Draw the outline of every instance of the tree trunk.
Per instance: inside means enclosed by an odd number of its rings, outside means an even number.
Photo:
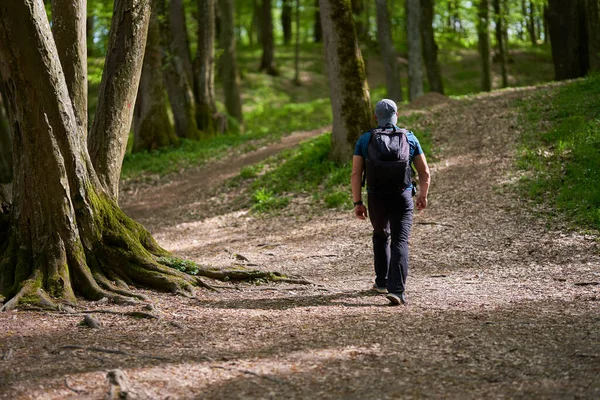
[[[548,17],[548,7],[549,6],[545,5],[543,11],[543,18],[544,38],[544,44],[548,44],[550,41],[550,33]]]
[[[69,94],[72,101],[76,119],[81,135],[87,135],[88,128],[87,113],[88,94],[87,71],[87,43],[86,39],[87,27],[86,0],[71,0],[70,6],[66,6],[65,2],[60,0],[52,0],[51,4],[52,16],[52,32],[64,73]]]
[[[586,13],[585,11],[587,25],[589,52],[589,59],[590,71],[600,71],[600,8],[598,0],[586,0]]]
[[[147,286],[175,292],[191,291],[195,279],[160,264],[157,257],[169,254],[160,248],[144,228],[123,214],[111,197],[105,194],[95,173],[85,145],[85,139],[78,134],[79,129],[57,51],[42,2],[35,0],[0,4],[0,71],[10,107],[9,117],[15,132],[15,174],[13,186],[13,208],[10,214],[10,225],[0,229],[0,291],[8,300],[2,310],[12,309],[20,303],[28,303],[46,307],[54,306],[57,301],[75,302],[75,292],[95,301],[104,297],[127,302],[126,296],[145,298],[127,291],[125,282],[143,284]],[[117,2],[116,10],[123,5]]]
[[[228,114],[237,120],[240,125],[243,125],[243,118],[239,79],[237,63],[236,42],[234,32],[234,0],[219,0],[220,9],[223,17],[223,24],[221,42],[224,50],[221,56],[221,63],[222,77],[225,99],[225,106]]]
[[[12,182],[13,175],[13,171],[12,167],[13,163],[12,146],[12,136],[4,101],[4,96],[0,94],[0,184],[6,184]]]
[[[406,0],[408,58],[409,97],[409,101],[413,101],[423,95],[422,59],[422,52],[420,30],[420,0]]]
[[[125,154],[142,67],[150,13],[150,0],[117,0],[115,2],[109,37],[108,51],[98,96],[98,103],[93,123],[89,134],[88,147],[95,170],[107,193],[116,201],[118,197],[118,192],[122,161]]]
[[[163,51],[161,43],[158,7],[154,7],[151,14],[150,24],[148,31],[144,62],[134,112],[134,139],[133,152],[148,151],[169,146],[178,142],[170,122],[167,110],[167,101],[162,68]]]
[[[292,0],[282,0],[282,6],[281,19],[283,34],[284,45],[290,45],[292,38],[292,19],[293,9]]]
[[[494,11],[495,17],[495,33],[497,48],[497,59],[500,64],[502,80],[502,88],[508,87],[508,78],[506,64],[506,57],[504,43],[504,28],[502,11],[500,7],[500,0],[493,0]]]
[[[86,35],[87,49],[87,53],[88,57],[96,57],[96,47],[94,41],[94,15],[88,15],[86,19]]]
[[[272,9],[271,0],[262,0],[261,14],[260,23],[263,53],[262,54],[261,62],[259,70],[264,71],[268,74],[275,76],[279,74],[275,66],[274,53],[273,20],[272,22]]]
[[[489,28],[489,4],[488,0],[479,0],[478,9],[478,21],[477,25],[478,35],[478,46],[482,64],[482,83],[481,85],[482,91],[491,91],[492,86],[491,83],[491,68],[490,51]]]
[[[181,138],[196,140],[200,138],[200,133],[196,120],[196,106],[193,89],[193,77],[185,23],[185,18],[182,0],[171,0],[168,7],[165,0],[156,0],[156,7],[159,18],[161,48],[156,49],[161,51],[163,78],[167,91],[174,119],[176,135]],[[171,130],[167,129],[165,133]]]
[[[196,58],[194,63],[196,104],[198,128],[206,135],[210,136],[218,132],[217,119],[217,112],[214,88],[215,54],[214,48],[215,34],[215,0],[198,0],[198,44]]]
[[[313,27],[314,41],[315,43],[319,43],[323,41],[322,33],[321,20],[319,4],[319,0],[314,0],[315,4],[315,9],[314,18],[315,16]]]
[[[300,20],[300,0],[295,0],[295,15],[296,19],[295,23],[296,29],[295,36],[296,40],[295,45],[294,69],[295,71],[294,82],[297,86],[301,84],[300,75],[300,42],[301,34],[300,29],[301,31]]]
[[[527,28],[531,44],[534,46],[538,45],[537,44],[537,38],[535,26],[535,5],[531,0],[529,3],[529,11],[525,10],[527,14]]]
[[[352,11],[354,19],[354,23],[356,28],[357,37],[359,41],[363,41],[366,37],[367,32],[366,31],[366,27],[364,21],[363,23],[362,15],[365,9],[365,5],[364,0],[351,0]]]
[[[373,119],[363,60],[358,43],[353,20],[350,0],[320,0],[320,7],[324,41],[324,48],[328,74],[333,115],[332,146],[331,156],[334,161],[345,162],[350,159],[356,141],[361,134],[371,128]]]
[[[585,30],[585,12],[582,0],[576,0],[567,2],[562,0],[549,0],[548,14],[550,37],[555,73],[555,79],[560,80],[571,79],[585,76],[589,67],[589,58],[587,38]]]
[[[421,0],[421,32],[423,48],[423,56],[425,63],[430,90],[431,91],[444,94],[441,72],[438,57],[438,47],[435,38],[433,26],[434,10],[434,0]]]
[[[387,0],[376,0],[377,30],[377,38],[380,46],[382,59],[385,69],[387,92],[387,97],[398,103],[403,101],[403,97],[400,74],[400,67],[398,61],[398,56],[392,40],[390,17]]]

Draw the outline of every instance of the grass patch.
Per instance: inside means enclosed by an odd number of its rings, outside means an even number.
[[[538,203],[549,204],[568,216],[578,228],[600,229],[600,73],[570,84],[549,89],[538,93],[529,98],[517,102],[524,112],[522,122],[524,126],[518,166],[527,172],[522,179],[522,187],[527,194]]]

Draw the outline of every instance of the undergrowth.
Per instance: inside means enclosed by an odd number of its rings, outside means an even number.
[[[564,86],[554,87],[537,93],[531,97],[517,102],[524,112],[522,119],[524,132],[520,149],[519,167],[526,172],[521,181],[524,192],[538,203],[551,205],[569,217],[577,227],[599,229],[600,225],[600,73],[585,79],[578,80]]]

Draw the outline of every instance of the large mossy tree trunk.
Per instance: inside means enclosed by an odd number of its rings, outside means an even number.
[[[241,96],[240,83],[237,60],[236,39],[234,31],[234,0],[219,0],[220,11],[223,18],[223,24],[221,34],[221,44],[223,48],[223,53],[220,58],[226,110],[229,115],[236,119],[239,125],[243,125],[243,118]]]
[[[134,132],[133,152],[148,151],[169,146],[178,141],[170,121],[167,109],[167,96],[163,78],[162,51],[158,8],[153,8],[148,30],[146,48],[135,107],[133,128]]]
[[[185,17],[182,0],[170,0],[168,6],[166,0],[156,0],[156,7],[159,19],[162,56],[162,68],[164,81],[168,95],[175,124],[175,132],[177,137],[196,140],[201,137],[196,120],[196,105],[193,88],[193,77],[191,59],[189,51],[185,21]]]
[[[438,47],[435,38],[433,26],[434,12],[434,0],[421,0],[421,32],[423,51],[423,56],[425,64],[430,91],[444,94],[441,71],[438,58]]]
[[[88,144],[89,153],[96,172],[104,188],[113,199],[117,200],[120,180],[122,161],[126,150],[144,56],[144,52],[150,15],[151,0],[115,0],[109,36],[108,51],[99,90],[97,107],[92,125],[89,133]]]
[[[372,113],[364,63],[358,44],[350,0],[319,0],[324,40],[324,49],[327,67],[333,116],[332,143],[331,158],[336,161],[345,162],[350,159],[356,141],[361,134],[372,127]]]
[[[420,0],[406,0],[407,30],[408,60],[409,101],[413,101],[423,95],[422,57],[422,51],[420,30],[421,26],[420,22],[421,16]]]
[[[589,64],[589,51],[586,25],[585,8],[584,0],[573,0],[569,1],[559,0],[549,0],[548,5],[548,15],[551,46],[556,80],[572,79],[584,76],[588,72]]]
[[[489,31],[489,0],[479,0],[478,9],[477,32],[478,30],[478,48],[481,60],[481,68],[482,72],[481,77],[481,91],[491,91],[492,88],[491,73],[490,44]]]
[[[403,102],[403,97],[400,73],[400,67],[396,50],[393,43],[391,30],[390,13],[388,7],[387,0],[376,0],[377,32],[377,37],[380,47],[382,60],[384,64],[387,90],[387,97],[397,102]]]
[[[262,48],[263,50],[259,70],[265,72],[270,75],[275,76],[279,74],[275,65],[275,46],[273,29],[272,6],[271,0],[262,0],[262,3],[260,11],[260,20],[261,42]]]
[[[197,0],[198,12],[198,43],[196,57],[194,61],[194,88],[196,99],[196,118],[198,127],[204,135],[209,136],[214,134],[220,131],[217,121],[217,111],[214,87],[215,61],[215,51],[214,47],[215,37],[215,0]]]
[[[508,87],[507,59],[507,55],[505,49],[504,20],[505,19],[501,8],[501,4],[500,0],[493,0],[494,13],[495,19],[495,34],[497,50],[497,59],[501,69],[502,84],[502,88]]]

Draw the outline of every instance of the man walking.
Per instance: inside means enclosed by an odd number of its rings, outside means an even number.
[[[375,115],[378,125],[376,129],[365,133],[358,139],[353,158],[351,182],[355,216],[362,220],[369,216],[373,229],[373,247],[376,278],[373,287],[378,293],[387,293],[386,297],[392,305],[406,304],[405,288],[408,271],[408,241],[412,224],[414,206],[413,199],[415,188],[411,178],[411,164],[417,169],[419,180],[419,188],[416,205],[419,210],[427,208],[427,197],[430,181],[430,173],[424,153],[416,136],[410,131],[397,127],[397,106],[392,100],[384,99],[375,104]],[[363,172],[367,178],[368,212],[362,200]]]

